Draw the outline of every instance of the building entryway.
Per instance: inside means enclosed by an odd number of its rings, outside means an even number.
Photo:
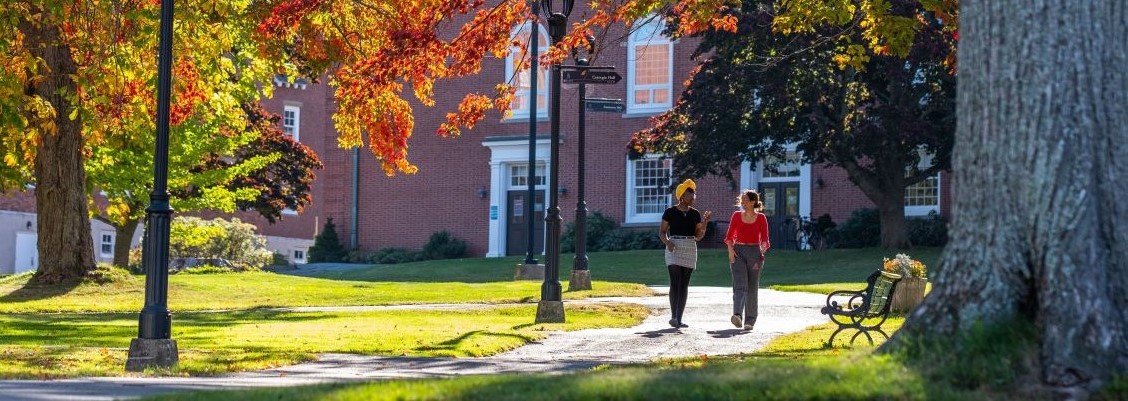
[[[507,192],[506,245],[506,256],[523,255],[528,254],[528,218],[532,218],[534,227],[534,255],[542,254],[544,249],[545,205],[545,198],[544,191],[539,190],[535,191],[535,202],[527,202],[528,190],[512,190]]]
[[[14,264],[14,273],[18,274],[24,272],[37,270],[38,263],[37,244],[37,233],[17,232],[16,237]]]
[[[774,247],[794,247],[794,232],[800,212],[800,197],[799,182],[761,182],[758,189],[763,201],[763,212],[768,219],[770,234]]]

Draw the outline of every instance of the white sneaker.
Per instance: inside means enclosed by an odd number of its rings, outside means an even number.
[[[730,321],[735,327],[740,328],[742,325],[742,320],[740,316],[735,314],[731,316]]]

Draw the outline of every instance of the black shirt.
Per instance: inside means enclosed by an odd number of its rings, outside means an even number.
[[[696,209],[691,207],[685,212],[678,209],[677,206],[672,206],[664,212],[662,219],[668,223],[669,227],[668,235],[675,236],[696,236],[696,225],[702,221],[702,214]]]

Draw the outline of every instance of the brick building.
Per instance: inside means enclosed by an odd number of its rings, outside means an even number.
[[[263,102],[267,110],[283,116],[282,129],[317,152],[326,168],[318,172],[313,188],[313,204],[300,213],[287,213],[274,225],[251,213],[239,213],[238,218],[258,225],[270,248],[301,264],[312,239],[331,218],[344,245],[369,250],[391,247],[421,248],[432,233],[445,230],[468,243],[470,255],[493,257],[526,254],[526,220],[531,214],[537,226],[537,254],[543,250],[543,213],[548,199],[557,195],[564,223],[573,222],[578,198],[578,92],[573,84],[561,90],[560,192],[548,194],[549,121],[547,72],[539,72],[536,114],[536,202],[527,202],[527,185],[530,126],[528,73],[516,80],[519,90],[512,115],[504,117],[494,113],[458,138],[443,139],[433,134],[466,93],[490,93],[494,85],[512,76],[513,55],[507,59],[486,59],[480,76],[439,84],[433,108],[414,103],[415,134],[410,140],[409,160],[420,168],[416,175],[385,176],[369,149],[351,150],[339,149],[331,117],[336,108],[330,88],[323,83],[275,79],[274,97]],[[624,99],[626,112],[586,112],[586,199],[589,211],[597,211],[627,227],[656,227],[664,209],[673,203],[669,188],[672,164],[657,157],[629,161],[625,148],[631,134],[649,125],[649,119],[669,109],[682,90],[689,71],[697,65],[689,58],[697,43],[692,40],[669,41],[661,35],[660,23],[640,21],[646,25],[629,34],[623,29],[611,33],[592,64],[615,67],[624,80],[614,85],[587,84],[587,97]],[[840,223],[856,209],[873,205],[840,169],[789,162],[770,173],[746,162],[733,175],[740,181],[735,186],[716,176],[698,180],[697,208],[714,211],[714,221],[727,221],[740,188],[756,188],[765,196],[766,210],[777,228],[787,216],[817,216],[827,213]],[[0,275],[20,270],[14,260],[26,254],[29,241],[34,248],[34,203],[22,195],[0,196]],[[948,216],[951,192],[947,173],[908,190],[906,215],[924,215],[934,210]],[[96,221],[92,232],[97,250],[114,241]],[[543,25],[539,30],[542,55],[547,48],[548,31]],[[531,26],[515,27],[514,36],[527,38]]]

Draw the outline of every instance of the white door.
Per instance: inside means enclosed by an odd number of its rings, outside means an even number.
[[[37,254],[37,235],[34,233],[27,233],[19,232],[16,237],[16,244],[14,266],[14,272],[16,274],[28,271],[35,271],[38,265]]]

